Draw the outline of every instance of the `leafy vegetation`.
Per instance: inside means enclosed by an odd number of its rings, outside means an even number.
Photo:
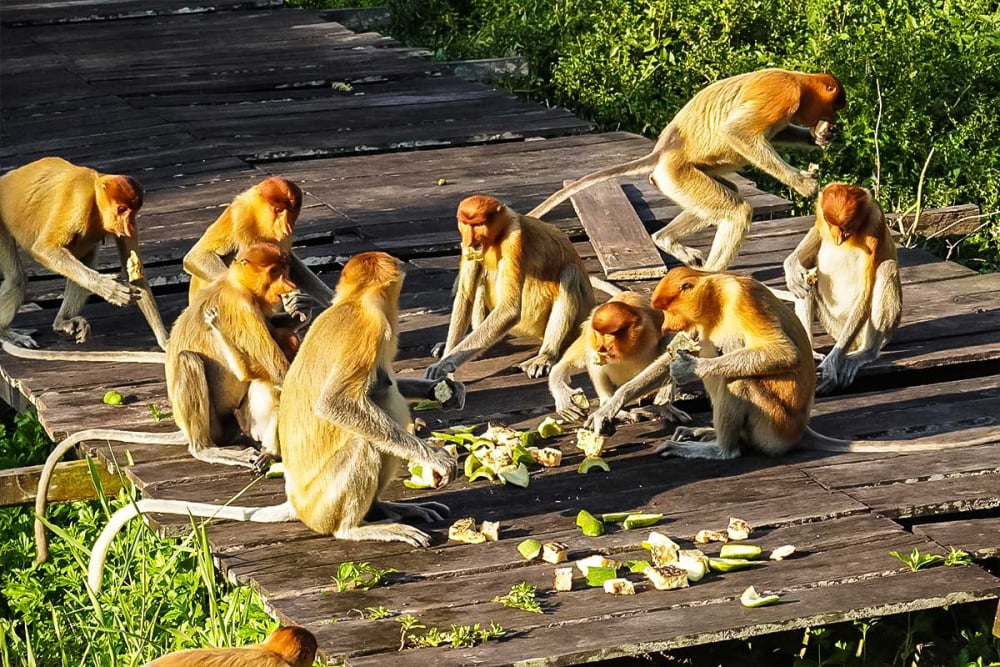
[[[953,547],[949,547],[949,553],[945,555],[931,554],[921,554],[916,546],[909,554],[903,554],[897,551],[890,552],[890,555],[898,559],[909,567],[911,571],[915,572],[920,569],[940,563],[942,563],[946,566],[963,566],[970,565],[972,561],[971,557],[965,552],[959,549]]]
[[[400,624],[400,650],[410,647],[427,647],[450,646],[454,648],[468,648],[503,637],[506,633],[505,628],[492,621],[489,628],[482,628],[478,623],[471,625],[461,625],[453,624],[449,630],[424,626],[417,617],[410,615],[400,616],[396,621]],[[425,630],[421,633],[411,632],[415,630]]]
[[[338,592],[342,592],[355,589],[368,590],[382,583],[386,576],[398,572],[392,568],[379,568],[366,563],[356,563],[348,560],[339,566],[337,575],[333,577]]]
[[[409,44],[430,47],[441,60],[518,55],[527,59],[532,77],[512,84],[514,91],[569,108],[607,130],[624,129],[654,136],[693,93],[711,81],[767,66],[809,71],[831,70],[846,84],[849,102],[839,121],[844,140],[819,158],[825,179],[835,178],[872,187],[887,210],[913,210],[922,168],[927,164],[921,207],[976,203],[984,210],[983,228],[953,247],[937,240],[940,250],[983,270],[1000,268],[1000,108],[1000,9],[994,0],[861,0],[854,2],[759,0],[529,0],[365,0],[360,4],[389,6],[393,17],[389,33]],[[794,199],[794,192],[777,183],[759,180],[764,187]],[[305,0],[311,6],[339,4],[314,0]]]
[[[537,590],[535,586],[525,582],[520,582],[512,585],[509,592],[505,595],[495,597],[493,601],[503,604],[506,607],[518,609],[533,613],[543,613],[543,609],[536,598]]]
[[[6,469],[40,464],[44,462],[52,448],[53,444],[46,434],[36,415],[30,411],[22,414],[15,414],[9,419],[0,420],[0,469]]]

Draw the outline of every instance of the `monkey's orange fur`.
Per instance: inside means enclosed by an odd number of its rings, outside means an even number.
[[[664,328],[673,331],[686,331],[698,339],[702,351],[695,372],[703,381],[713,404],[713,424],[718,434],[720,448],[738,454],[740,443],[773,455],[781,454],[801,440],[807,426],[816,380],[811,361],[811,351],[805,331],[790,309],[776,299],[767,288],[751,278],[725,273],[714,274],[681,267],[670,271],[657,286],[652,301],[653,306],[664,311]]]
[[[191,649],[172,653],[148,663],[147,667],[312,667],[317,651],[317,642],[313,634],[304,628],[295,626],[289,626],[277,629],[262,644],[241,648]]]

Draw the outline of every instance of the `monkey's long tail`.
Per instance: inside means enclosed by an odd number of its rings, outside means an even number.
[[[952,441],[916,442],[893,440],[878,441],[866,440],[846,440],[829,437],[814,431],[811,427],[807,427],[805,435],[801,443],[806,448],[822,451],[845,453],[909,453],[941,450],[962,447],[967,447],[1000,442],[1000,435],[990,435],[967,439],[957,439]]]
[[[148,363],[165,364],[165,352],[117,351],[64,351],[36,350],[15,345],[7,341],[2,341],[2,348],[6,353],[19,358],[50,361],[108,362]]]
[[[264,523],[273,523],[294,521],[298,518],[289,501],[278,505],[258,507],[228,506],[175,500],[143,499],[120,509],[114,513],[93,547],[88,568],[88,581],[90,588],[95,594],[100,591],[103,579],[103,568],[109,548],[119,530],[131,519],[139,515],[151,512]]]
[[[527,215],[531,217],[540,218],[568,198],[595,184],[621,176],[645,175],[651,173],[659,160],[659,153],[657,149],[646,155],[628,162],[603,169],[587,175],[573,182],[559,190],[533,209]]]
[[[589,276],[590,282],[593,288],[601,291],[610,296],[614,296],[623,293],[625,290],[609,282],[594,276]]]
[[[71,434],[57,445],[47,458],[40,476],[36,493],[35,511],[36,515],[34,526],[37,553],[35,562],[42,563],[48,559],[47,536],[44,523],[40,520],[47,512],[47,494],[56,465],[68,451],[80,443],[89,440],[113,440],[137,444],[188,444],[186,436],[180,431],[165,433],[135,432],[112,429],[88,429]]]

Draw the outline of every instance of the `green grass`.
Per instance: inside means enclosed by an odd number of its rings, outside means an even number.
[[[130,521],[114,542],[106,570],[104,590],[94,599],[85,588],[88,552],[111,512],[131,501],[133,492],[123,490],[116,498],[52,506],[48,517],[59,532],[52,536],[50,560],[42,565],[34,563],[33,512],[29,507],[0,508],[0,666],[9,667],[24,665],[92,665],[123,666],[140,665],[169,651],[206,646],[234,646],[260,642],[277,624],[265,613],[260,596],[247,587],[233,587],[222,580],[214,570],[204,528],[196,525],[182,540],[162,540],[140,521]],[[42,460],[52,443],[39,441],[40,429],[34,416],[24,416],[3,425],[0,451],[5,453],[4,465],[25,465]]]

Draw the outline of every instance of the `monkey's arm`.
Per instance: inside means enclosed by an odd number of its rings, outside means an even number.
[[[207,326],[211,329],[231,371],[239,381],[250,381],[250,369],[245,356],[239,351],[222,331],[217,324],[220,309],[213,307],[205,307],[204,319]]]
[[[231,321],[237,324],[230,327],[230,344],[247,360],[253,374],[263,373],[265,379],[275,385],[281,385],[289,366],[288,359],[272,336],[262,315],[251,304],[240,304],[245,306]],[[221,306],[225,308],[224,301]]]
[[[198,241],[185,256],[182,264],[185,272],[209,282],[224,274],[228,270],[222,257],[234,252],[237,250],[236,246],[220,232],[216,232],[219,220],[210,226]],[[219,237],[225,239],[222,245],[216,241]]]
[[[576,391],[569,383],[572,375],[582,370],[586,367],[587,348],[585,339],[582,334],[574,341],[551,371],[548,383],[550,393],[555,402],[556,412],[567,419],[583,419],[587,412],[573,401],[573,395],[583,395],[582,390]]]
[[[124,306],[135,302],[141,295],[140,289],[133,285],[121,283],[86,266],[64,246],[36,242],[29,251],[33,258],[46,268],[67,278],[92,293],[96,294],[115,306]]]
[[[290,276],[299,288],[319,303],[325,308],[330,305],[333,297],[333,292],[293,251],[290,255]]]
[[[815,192],[817,185],[816,176],[810,172],[803,172],[788,165],[775,150],[762,131],[758,128],[761,122],[756,116],[758,112],[755,106],[745,105],[732,115],[721,128],[721,133],[731,148],[749,162],[805,196],[810,196]]]
[[[420,439],[406,431],[369,398],[367,390],[360,399],[353,395],[356,388],[350,386],[348,382],[350,373],[343,372],[341,368],[333,367],[313,410],[318,417],[348,429],[356,433],[382,453],[430,466],[443,477],[442,485],[451,479],[456,460],[445,450],[432,448]]]
[[[799,356],[797,350],[790,340],[782,338],[732,351],[717,357],[707,358],[695,357],[683,350],[679,351],[677,358],[671,365],[671,375],[679,384],[684,384],[696,378],[717,377],[728,380],[766,376],[793,370],[799,365]]]
[[[138,307],[149,325],[160,348],[165,350],[168,336],[150,286],[145,276],[129,282],[141,291],[141,296],[138,301]],[[122,237],[115,238],[122,269],[128,277],[130,261],[135,261],[139,263],[137,270],[141,272],[141,260],[138,250],[138,237]],[[134,252],[135,260],[131,260]]]
[[[821,235],[814,225],[786,259],[784,263],[784,269],[787,289],[796,297],[800,299],[808,298],[810,289],[808,278],[808,270],[816,267],[817,257],[821,242]]]
[[[445,348],[442,357],[447,357],[451,352],[462,340],[468,331],[471,323],[472,309],[477,288],[484,278],[481,263],[463,259],[460,264],[460,271],[453,288],[454,297],[453,306]]]
[[[640,373],[617,389],[612,397],[589,417],[585,426],[599,433],[610,433],[614,431],[613,420],[624,408],[624,406],[660,388],[670,380],[671,364],[675,356],[670,352],[664,352]]]

